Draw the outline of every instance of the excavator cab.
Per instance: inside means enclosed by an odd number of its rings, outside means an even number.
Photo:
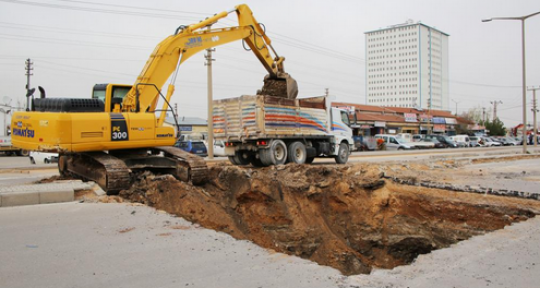
[[[104,112],[113,112],[116,104],[118,104],[120,109],[123,101],[125,97],[131,89],[133,85],[117,84],[112,84],[106,83],[108,84],[95,84],[93,89],[92,98],[101,100],[104,104],[105,110]]]

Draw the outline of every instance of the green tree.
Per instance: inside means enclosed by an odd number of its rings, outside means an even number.
[[[489,132],[489,135],[496,136],[502,136],[506,135],[506,128],[504,127],[504,123],[498,118],[497,118],[492,121],[487,120],[484,124],[484,125]]]

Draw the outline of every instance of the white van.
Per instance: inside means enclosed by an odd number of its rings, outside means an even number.
[[[470,147],[470,140],[468,135],[457,135],[449,137],[461,147]]]
[[[403,138],[399,137],[396,137],[396,135],[382,134],[376,134],[378,135],[374,135],[375,139],[383,139],[384,141],[386,146],[386,150],[409,150],[417,148],[412,144],[414,143],[411,142],[406,142]]]

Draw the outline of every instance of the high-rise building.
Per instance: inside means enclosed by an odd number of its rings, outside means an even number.
[[[366,104],[391,107],[402,107],[445,110],[449,109],[449,98],[448,79],[449,73],[448,34],[419,22],[414,24],[410,19],[407,23],[393,26],[373,31],[365,32],[366,54]]]

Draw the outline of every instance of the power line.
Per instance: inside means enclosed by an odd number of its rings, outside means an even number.
[[[135,12],[116,10],[110,10],[93,8],[89,8],[74,6],[64,5],[48,3],[40,3],[28,1],[20,0],[0,0],[0,2],[5,2],[9,3],[26,5],[49,8],[68,10],[99,13],[114,14],[134,16],[149,17],[154,18],[165,19],[172,19],[179,20],[179,15],[161,14],[140,12]],[[192,17],[184,17],[184,19],[189,19],[191,21],[197,21],[199,18]]]

